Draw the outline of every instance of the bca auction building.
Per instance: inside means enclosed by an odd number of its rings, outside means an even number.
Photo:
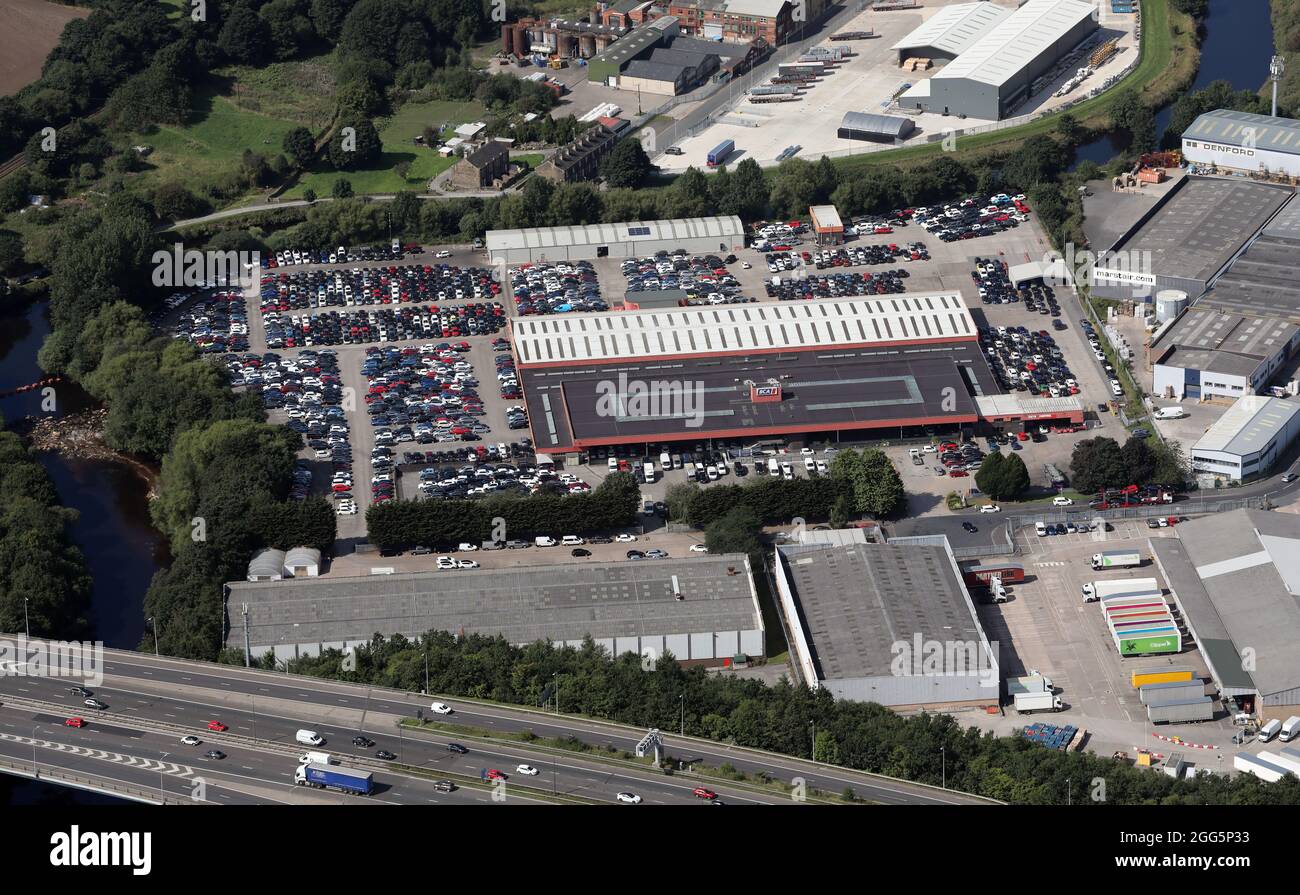
[[[1300,178],[1300,121],[1289,119],[1228,110],[1216,110],[1200,115],[1182,135],[1182,155],[1189,163],[1221,171],[1269,174],[1282,174]]]

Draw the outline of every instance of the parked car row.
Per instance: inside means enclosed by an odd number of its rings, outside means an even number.
[[[419,470],[417,489],[420,496],[429,499],[459,499],[480,497],[496,493],[526,494],[548,492],[558,495],[584,493],[590,490],[590,486],[572,473],[559,473],[527,463],[484,462],[469,462],[456,467],[446,466],[430,466]]]
[[[553,264],[545,262],[526,264],[510,270],[510,280],[519,315],[564,313],[575,311],[608,311],[608,304],[602,299],[598,279],[593,265],[584,259],[572,262],[560,262]]]
[[[1065,362],[1061,350],[1047,331],[1032,332],[1021,326],[999,326],[994,328],[979,327],[979,338],[981,347],[1000,386],[1007,391],[1026,391],[1031,394],[1055,397],[1078,394],[1080,390],[1079,383]]]
[[[531,439],[525,438],[516,442],[479,445],[433,451],[404,451],[401,456],[401,464],[409,465],[461,464],[467,462],[477,462],[481,460],[500,460],[504,461],[523,460],[532,460],[534,454]]]
[[[862,246],[855,245],[836,249],[821,250],[813,254],[804,251],[805,261],[813,264],[819,270],[829,267],[844,266],[888,264],[896,260],[909,261],[930,261],[930,255],[924,243],[919,241],[908,243],[873,244]]]
[[[1108,361],[1102,349],[1100,339],[1091,323],[1085,318],[1080,319],[1080,325],[1094,355],[1109,378],[1109,386],[1113,397],[1119,398],[1123,396],[1123,387],[1116,375],[1114,367]]]
[[[1030,211],[1023,195],[1012,196],[1000,193],[987,198],[969,197],[960,201],[933,208],[916,208],[913,217],[922,227],[942,240],[948,242],[988,235],[1016,227],[1020,222],[1027,221]]]
[[[428,345],[418,348],[370,347],[360,367],[369,384],[364,400],[377,445],[386,447],[405,442],[428,444],[436,442],[476,441],[491,431],[481,418],[486,413],[477,392],[478,383],[470,363],[457,355],[470,347],[465,343]]]
[[[654,256],[623,261],[621,269],[628,282],[627,292],[634,292],[678,289],[688,292],[694,297],[732,296],[739,292],[739,282],[727,271],[726,264],[735,262],[735,255],[725,260],[716,255],[688,257],[684,249],[670,253],[663,249]]]
[[[508,354],[500,354],[495,357],[496,374],[501,397],[506,400],[521,400],[522,394],[513,357]],[[521,406],[515,406],[508,409],[508,415],[511,429],[525,428],[527,424],[526,410]],[[522,424],[516,424],[518,418],[522,418]]]
[[[243,294],[238,291],[220,291],[193,305],[180,315],[174,329],[175,338],[189,340],[200,352],[208,353],[248,351],[249,347],[248,334],[247,306]]]
[[[765,283],[766,296],[782,300],[798,300],[852,296],[868,296],[904,293],[905,289],[902,281],[911,275],[904,269],[868,272],[840,273],[828,275],[813,275],[795,280],[782,279],[778,282]]]
[[[461,268],[442,264],[438,265],[410,265],[344,270],[317,270],[267,274],[261,278],[261,309],[264,314],[312,308],[363,306],[420,302],[459,302],[490,299],[499,294],[501,286],[492,280],[491,272],[481,268]]]
[[[268,314],[265,320],[268,347],[273,349],[320,345],[359,344],[388,341],[457,337],[496,333],[505,323],[505,309],[499,302],[449,306],[407,306],[376,310],[330,311],[311,316]]]
[[[261,255],[261,267],[271,269],[288,266],[397,260],[407,254],[416,254],[423,250],[416,244],[401,245],[395,240],[391,245],[378,247],[362,246],[349,248],[342,245],[333,249],[300,249],[284,250]]]

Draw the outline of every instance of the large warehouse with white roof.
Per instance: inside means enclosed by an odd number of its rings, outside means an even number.
[[[1016,10],[1000,19],[990,12],[980,17],[975,11],[938,24],[932,33],[921,34],[931,25],[927,23],[895,47],[903,55],[914,56],[935,51],[942,59],[944,47],[959,50],[957,57],[928,79],[918,81],[898,98],[901,107],[989,120],[1001,119],[1026,96],[1032,83],[1051,69],[1058,61],[1097,30],[1097,5],[1081,0],[1028,0]]]
[[[1182,155],[1189,163],[1225,172],[1273,174],[1282,173],[1293,177],[1300,176],[1300,120],[1221,109],[1203,113],[1182,134]]]
[[[486,248],[493,263],[514,264],[602,258],[636,258],[650,256],[661,250],[670,251],[681,249],[691,253],[730,253],[744,247],[745,228],[736,215],[669,220],[646,221],[489,231],[486,236]]]

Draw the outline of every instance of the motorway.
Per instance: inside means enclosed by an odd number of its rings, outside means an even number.
[[[293,743],[294,731],[306,727],[326,737],[325,749],[347,764],[375,772],[377,789],[369,801],[410,804],[567,801],[613,803],[619,791],[635,792],[648,804],[706,804],[692,795],[693,787],[706,784],[728,804],[795,804],[790,795],[680,773],[672,776],[628,763],[468,736],[401,730],[397,719],[428,711],[428,699],[415,694],[234,667],[105,650],[103,684],[91,688],[108,709],[102,713],[81,706],[82,697],[69,692],[77,680],[0,675],[0,771],[20,762],[30,769],[35,748],[37,764],[147,786],[182,799],[200,777],[206,784],[206,802],[247,803],[365,801],[361,797],[299,789],[291,784],[297,755],[307,750]],[[672,757],[716,767],[728,762],[743,772],[762,771],[787,782],[802,778],[808,788],[835,795],[849,785],[861,799],[884,804],[968,804],[984,802],[976,797],[771,754],[676,736],[664,731],[665,748]],[[530,729],[539,737],[575,736],[587,743],[631,752],[646,731],[604,722],[447,698],[456,711],[446,721],[501,735]],[[494,791],[476,782],[488,767],[506,772],[511,781]],[[431,781],[443,775],[468,783],[450,794],[436,792]],[[401,766],[388,766],[372,756],[375,748],[397,753]],[[350,739],[360,731],[377,742],[370,750],[353,747]],[[63,719],[75,715],[88,721],[85,729],[64,728]],[[178,741],[187,732],[201,737],[203,745],[189,748]],[[531,779],[514,772],[523,762],[541,770]],[[206,731],[209,719],[229,725],[226,734]],[[227,753],[225,760],[207,760],[202,755],[213,747]],[[467,756],[447,750],[451,739],[468,745]],[[430,775],[430,779],[402,771],[404,765]]]

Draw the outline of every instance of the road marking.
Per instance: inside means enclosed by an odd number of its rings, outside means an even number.
[[[49,750],[137,767],[178,777],[188,777],[194,773],[193,768],[187,766],[97,749],[70,744],[41,740],[19,735],[0,733],[0,740],[38,747]]]
[[[1032,565],[1039,568],[1048,567],[1056,567],[1065,566],[1067,562],[1061,561],[1047,561],[1043,562],[1037,562]]]

